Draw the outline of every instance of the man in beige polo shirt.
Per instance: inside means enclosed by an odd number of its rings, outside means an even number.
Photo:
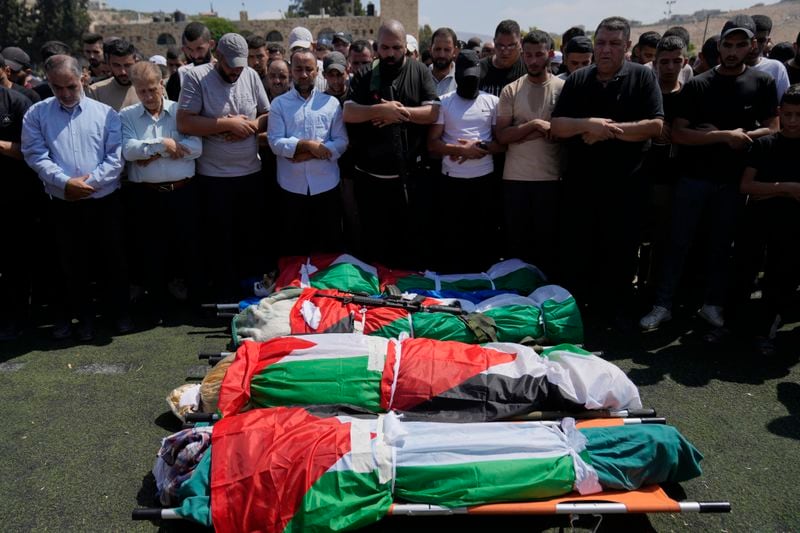
[[[112,76],[91,85],[88,92],[88,96],[109,106],[118,112],[125,107],[139,103],[139,99],[129,77],[129,70],[135,63],[135,49],[133,45],[124,39],[116,39],[104,46],[105,54]]]
[[[551,73],[550,65],[553,54],[551,49],[552,39],[547,33],[536,30],[527,34],[522,41],[523,51],[522,55],[528,74],[507,85],[501,92],[497,114],[496,135],[498,142],[508,145],[503,172],[503,208],[505,224],[506,257],[517,257],[537,265],[549,276],[554,276],[557,238],[556,222],[558,209],[560,172],[559,157],[559,145],[550,139],[550,117],[564,82]]]

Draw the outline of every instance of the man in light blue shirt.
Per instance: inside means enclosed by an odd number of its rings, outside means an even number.
[[[191,289],[196,289],[197,282],[192,273],[197,271],[196,237],[197,215],[198,211],[195,186],[192,179],[195,174],[195,160],[202,154],[202,138],[178,133],[176,117],[178,104],[165,98],[160,71],[157,65],[145,61],[135,64],[129,72],[135,92],[141,103],[127,107],[120,112],[123,141],[123,155],[128,162],[131,202],[129,213],[135,232],[137,255],[143,271],[142,280],[148,290],[151,317],[154,323],[162,324],[167,306],[167,283],[174,276],[183,282],[189,280]]]
[[[300,49],[292,53],[291,66],[294,88],[273,101],[267,134],[270,146],[277,157],[277,177],[281,192],[280,252],[287,255],[300,255],[325,251],[342,251],[341,201],[338,187],[340,179],[337,161],[347,148],[348,140],[338,99],[316,89],[314,83],[318,73],[317,61],[312,51]]]
[[[75,313],[80,321],[78,336],[83,342],[94,338],[94,310],[92,304],[90,281],[105,277],[111,311],[116,316],[118,333],[126,333],[133,328],[128,313],[128,295],[127,266],[122,246],[121,229],[120,173],[122,169],[120,120],[113,108],[84,96],[80,79],[82,72],[78,62],[70,56],[54,55],[47,59],[45,66],[48,82],[55,96],[33,105],[23,119],[22,152],[27,163],[38,175],[50,197],[49,221],[57,246],[62,272],[61,282],[53,284],[61,311],[52,334],[57,340],[72,336],[71,321]],[[97,269],[98,261],[106,268]]]

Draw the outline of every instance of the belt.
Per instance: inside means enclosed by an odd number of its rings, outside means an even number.
[[[189,183],[191,178],[184,178],[184,179],[171,182],[156,183],[144,182],[140,182],[140,184],[148,188],[157,192],[170,192],[175,191],[183,187]]]

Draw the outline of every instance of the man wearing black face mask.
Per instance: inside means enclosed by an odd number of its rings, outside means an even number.
[[[502,90],[498,108],[496,129],[498,141],[508,146],[503,173],[503,208],[505,223],[506,256],[520,258],[537,265],[549,276],[555,276],[552,258],[556,257],[557,235],[556,224],[558,209],[560,171],[559,164],[559,145],[550,139],[550,116],[565,82],[551,73],[550,65],[553,54],[551,48],[552,40],[549,34],[536,30],[526,35],[522,42],[523,58],[528,74],[509,84]]]
[[[416,219],[411,213],[410,206],[414,199],[413,185],[419,176],[419,163],[425,137],[426,126],[436,120],[439,110],[439,101],[431,71],[423,64],[406,56],[406,31],[399,22],[390,19],[381,26],[378,33],[378,61],[356,73],[351,83],[350,99],[344,104],[344,122],[348,123],[352,149],[355,156],[355,170],[356,198],[364,232],[363,239],[365,258],[392,266],[404,265],[419,268],[409,252],[418,248],[411,243],[412,227]]]
[[[499,98],[479,90],[480,70],[478,53],[473,50],[463,50],[457,57],[455,68],[456,90],[441,97],[441,105],[439,117],[429,130],[428,139],[429,152],[442,156],[442,169],[439,178],[439,197],[442,202],[455,207],[462,213],[478,212],[484,207],[487,198],[491,196],[494,167],[491,154],[502,151],[503,147],[495,142],[493,132]],[[492,258],[488,256],[493,229],[489,224],[479,223],[472,225],[468,231],[453,231],[452,213],[448,210],[439,210],[444,216],[439,225],[440,247],[441,254],[437,268],[441,270],[482,271],[488,267]]]

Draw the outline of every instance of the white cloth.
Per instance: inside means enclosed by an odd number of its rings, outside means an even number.
[[[756,65],[753,66],[754,69],[764,72],[772,76],[776,84],[777,100],[779,103],[783,95],[790,85],[788,73],[784,64],[777,60],[761,57]]]

